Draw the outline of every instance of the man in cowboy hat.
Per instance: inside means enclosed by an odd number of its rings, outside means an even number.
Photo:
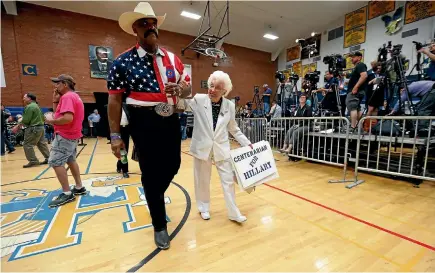
[[[179,119],[175,109],[180,99],[188,97],[191,93],[190,80],[180,59],[172,53],[158,46],[159,28],[166,16],[156,16],[150,4],[143,1],[136,6],[134,11],[123,13],[119,19],[119,25],[127,33],[136,36],[137,44],[117,57],[110,69],[107,81],[109,93],[108,112],[112,151],[116,157],[120,159],[120,152],[125,148],[120,133],[121,108],[124,106],[128,118],[132,138],[139,155],[139,163],[142,174],[141,180],[143,185],[154,228],[154,239],[157,246],[161,249],[169,249],[170,241],[167,229],[167,225],[164,194],[173,178],[177,174],[181,161],[181,137]],[[126,97],[125,105],[123,105],[123,93]]]

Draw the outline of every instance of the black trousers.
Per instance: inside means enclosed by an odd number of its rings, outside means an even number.
[[[142,173],[141,179],[152,220],[155,231],[160,231],[166,228],[167,223],[164,196],[165,192],[169,186],[173,178],[178,172],[181,162],[181,135],[178,114],[174,114],[169,117],[162,117],[149,108],[128,106],[130,132],[135,146],[139,153],[139,165]]]
[[[129,125],[126,126],[121,126],[120,129],[121,137],[125,145],[125,148],[128,154],[129,149],[130,135]],[[122,164],[121,160],[118,160],[117,165],[117,170],[122,170],[123,173],[127,173],[129,172],[128,165],[128,161],[126,164]]]

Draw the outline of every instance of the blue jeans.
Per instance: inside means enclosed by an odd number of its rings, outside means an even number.
[[[269,114],[270,110],[270,104],[267,102],[262,103],[264,104],[264,112],[265,114]]]
[[[182,134],[181,138],[182,140],[186,140],[187,138],[187,126],[181,126],[181,134]]]

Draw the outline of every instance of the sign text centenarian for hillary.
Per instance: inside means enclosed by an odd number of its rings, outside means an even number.
[[[249,147],[245,147],[231,151],[232,161],[235,170],[237,174],[237,178],[239,183],[244,189],[263,183],[273,176],[277,173],[275,162],[272,151],[268,142],[264,141],[260,141],[260,142],[253,144],[253,150]]]

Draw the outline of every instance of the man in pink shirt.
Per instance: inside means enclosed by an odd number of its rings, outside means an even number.
[[[76,149],[78,144],[78,140],[82,137],[82,123],[84,119],[84,105],[78,94],[74,93],[75,87],[75,81],[70,75],[60,75],[58,78],[50,78],[54,84],[53,101],[53,108],[55,112],[53,116],[46,117],[46,122],[54,125],[55,138],[53,142],[48,163],[52,166],[61,185],[63,192],[54,200],[50,202],[49,207],[57,207],[75,200],[75,195],[82,195],[86,193],[86,189],[82,185],[79,167],[76,161]],[[70,189],[65,163],[68,164],[75,181],[75,187]]]

